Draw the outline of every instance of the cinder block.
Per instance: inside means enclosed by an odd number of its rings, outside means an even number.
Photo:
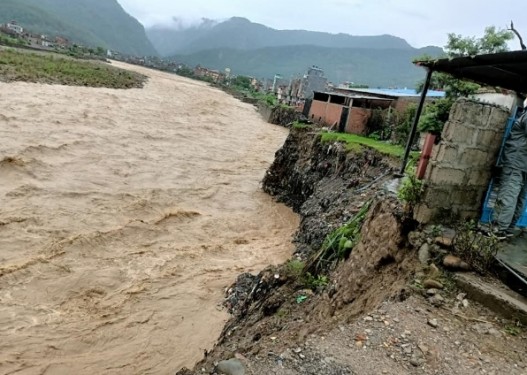
[[[481,147],[493,150],[500,147],[503,135],[497,131],[493,129],[482,129],[478,131],[476,136],[475,147]]]
[[[491,171],[486,169],[479,169],[475,170],[472,170],[468,175],[467,185],[472,186],[483,186],[488,185],[491,175]]]
[[[448,142],[442,142],[438,147],[438,153],[436,159],[436,161],[450,164],[458,162],[458,152],[459,146],[454,143]]]
[[[431,171],[430,181],[434,184],[439,184],[458,185],[464,183],[465,175],[466,174],[464,170],[457,169],[449,167],[441,166],[437,166]]]
[[[460,160],[460,165],[470,168],[485,166],[487,165],[487,161],[489,156],[488,152],[475,148],[468,148],[463,151]]]
[[[491,113],[487,119],[486,126],[487,129],[493,129],[501,133],[503,133],[505,129],[510,113],[504,109],[497,107],[492,107]]]
[[[445,189],[443,185],[439,186],[431,186],[427,189],[426,194],[423,195],[423,198],[429,208],[439,208],[450,207],[451,203],[451,190]]]
[[[456,124],[454,123],[450,125],[450,126],[447,132],[444,133],[444,137],[445,141],[454,143],[459,144],[463,144],[471,146],[475,143],[475,137],[477,133],[478,129],[464,123],[460,123]]]

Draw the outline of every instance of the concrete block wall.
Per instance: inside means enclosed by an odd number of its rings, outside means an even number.
[[[450,117],[443,130],[441,142],[435,146],[424,179],[424,191],[421,202],[414,210],[415,219],[423,224],[445,219],[458,218],[476,218],[480,216],[483,202],[491,177],[492,168],[496,161],[508,118],[510,114],[507,109],[490,104],[478,102],[468,99],[459,99],[454,105],[450,113]]]

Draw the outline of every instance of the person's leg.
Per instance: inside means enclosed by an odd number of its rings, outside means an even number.
[[[523,184],[523,172],[509,168],[504,168],[501,176],[498,195],[495,208],[494,217],[498,231],[505,231],[510,227],[515,214],[519,195],[522,190]]]
[[[512,220],[510,226],[513,230],[515,228],[517,223],[521,218],[523,215],[525,211],[525,207],[527,202],[527,174],[526,172],[522,172],[523,177],[523,181],[521,190],[518,197],[515,212]]]

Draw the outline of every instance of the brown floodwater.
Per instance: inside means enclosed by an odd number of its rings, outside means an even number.
[[[296,215],[261,192],[260,182],[275,153],[286,137],[285,129],[265,123],[251,105],[245,104],[212,87],[169,74],[129,67],[151,77],[144,89],[119,90],[22,83],[0,83],[0,332],[0,374],[168,374],[194,363],[213,345],[229,315],[220,307],[225,289],[241,272],[256,272],[269,264],[281,263],[292,253],[291,237],[299,222]]]

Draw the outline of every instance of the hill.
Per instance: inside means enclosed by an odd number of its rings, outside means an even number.
[[[158,55],[146,35],[144,28],[136,19],[126,13],[116,0],[1,0],[0,5],[0,24],[13,20],[18,21],[23,27],[36,33],[65,36],[72,41],[77,43],[113,49],[125,53],[135,55]]]
[[[272,77],[279,72],[284,78],[289,78],[304,72],[310,65],[316,65],[321,67],[330,81],[337,83],[345,81],[352,81],[356,83],[367,84],[371,87],[383,86],[388,87],[415,87],[416,82],[424,78],[423,70],[414,66],[411,61],[416,57],[425,54],[436,56],[442,53],[442,49],[435,47],[430,47],[419,49],[410,48],[404,49],[342,48],[331,48],[306,45],[302,46],[271,47],[254,50],[240,50],[225,48],[203,51],[186,55],[177,55],[175,59],[191,66],[199,64],[214,69],[223,70],[228,67],[235,73],[252,76],[259,78]]]
[[[346,34],[336,34],[299,30],[277,30],[260,24],[254,23],[244,18],[234,17],[226,21],[219,23],[209,20],[204,20],[199,26],[183,27],[179,26],[169,27],[157,26],[147,29],[147,35],[160,54],[166,56],[177,54],[188,54],[210,49],[227,48],[246,50],[251,50],[269,47],[276,47],[306,45],[312,45],[321,47],[336,48],[407,49],[413,49],[405,40],[391,35],[369,36],[354,36]]]

